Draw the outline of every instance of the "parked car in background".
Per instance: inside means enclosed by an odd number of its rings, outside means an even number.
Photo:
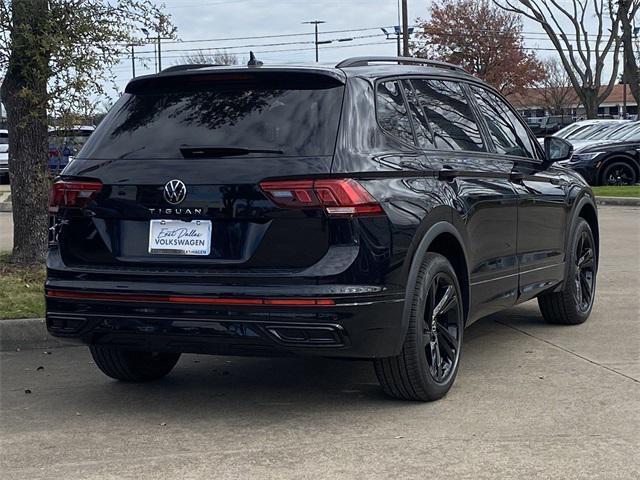
[[[621,125],[625,120],[592,119],[591,119],[587,120],[583,120],[575,122],[561,129],[552,135],[554,136],[568,140],[583,138],[599,130],[615,125]]]
[[[413,58],[359,57],[328,66],[218,67],[188,66],[134,79],[79,154],[52,188],[49,209],[51,221],[46,290],[47,326],[51,334],[88,343],[97,367],[110,377],[130,382],[152,381],[169,374],[183,352],[234,355],[310,355],[371,360],[385,393],[406,400],[436,400],[448,392],[459,368],[465,327],[485,316],[537,297],[544,319],[555,324],[581,324],[589,318],[595,294],[598,259],[598,220],[593,193],[581,176],[554,163],[570,157],[571,145],[564,139],[549,137],[543,150],[514,108],[493,88],[451,64]]]
[[[540,126],[542,121],[545,117],[524,117],[525,120],[527,124],[534,134],[538,134],[540,130]]]
[[[572,138],[566,139],[572,144],[574,149],[580,149],[589,145],[617,141],[629,134],[634,129],[638,122],[619,121],[618,122],[603,126],[603,127],[586,132],[583,134],[577,134]]]
[[[615,138],[610,137],[585,143],[575,149],[571,159],[559,163],[578,172],[592,185],[634,185],[640,180],[640,121],[616,131]]]
[[[556,116],[552,116],[544,117],[540,123],[539,130],[535,135],[540,135],[544,136],[551,135],[570,124],[574,123],[574,118],[570,115],[558,115]]]
[[[75,127],[64,129],[53,129],[49,131],[49,166],[51,171],[56,174],[61,172],[64,167],[69,163],[70,159],[77,154],[94,130],[95,126],[73,126]]]
[[[8,131],[5,129],[0,129],[0,181],[5,181],[8,177],[8,171],[9,173],[8,164],[8,154],[9,148]]]

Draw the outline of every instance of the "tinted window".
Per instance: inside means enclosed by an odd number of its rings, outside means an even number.
[[[426,113],[434,138],[436,148],[443,150],[458,150],[481,151],[485,150],[477,123],[464,93],[459,85],[453,82],[432,80],[413,80],[412,82],[415,88],[418,98]]]
[[[2,132],[0,132],[0,144],[8,144],[8,133]]]
[[[498,153],[523,157],[536,158],[535,151],[525,126],[502,99],[488,90],[472,87],[480,109],[487,123],[491,137]]]
[[[407,99],[412,120],[418,144],[422,148],[430,149],[434,148],[431,132],[429,130],[428,122],[423,110],[418,102],[414,91],[409,80],[403,80],[402,82]]]
[[[333,82],[329,85],[315,85],[307,82],[284,79],[279,82],[241,81],[213,81],[199,85],[176,85],[124,94],[84,146],[79,156],[89,158],[182,158],[180,146],[268,150],[273,153],[257,153],[253,155],[313,156],[333,154],[337,133],[344,87]]]
[[[387,81],[377,85],[377,100],[376,113],[378,121],[383,130],[406,143],[414,144],[413,134],[400,87],[398,81]]]

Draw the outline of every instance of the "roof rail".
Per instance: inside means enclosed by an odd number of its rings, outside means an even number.
[[[463,72],[467,73],[462,67],[445,62],[434,60],[424,59],[412,57],[389,57],[385,56],[377,57],[371,57],[363,56],[361,57],[354,57],[343,60],[334,67],[338,68],[342,68],[363,66],[367,66],[373,63],[386,63],[409,64],[423,65],[438,68],[444,68]]]
[[[175,65],[164,69],[159,73],[167,73],[186,70],[196,69],[210,67],[220,66],[222,65],[210,64],[181,64],[179,65]]]

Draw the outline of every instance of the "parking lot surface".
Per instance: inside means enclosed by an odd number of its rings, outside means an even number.
[[[118,383],[100,374],[84,347],[2,352],[0,376],[1,447],[0,476],[5,479],[170,479],[174,478],[259,479],[311,478],[564,479],[638,479],[640,470],[640,209],[617,207],[600,208],[602,247],[597,298],[591,320],[576,328],[543,324],[535,301],[482,320],[467,329],[460,373],[452,390],[443,400],[428,404],[389,400],[382,394],[369,363],[314,359],[229,358],[185,355],[165,381],[143,385]]]

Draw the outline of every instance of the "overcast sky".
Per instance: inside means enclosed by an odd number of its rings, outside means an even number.
[[[396,55],[396,40],[387,41],[379,27],[396,25],[398,21],[398,0],[171,0],[166,0],[166,11],[171,15],[181,43],[164,41],[162,46],[163,68],[179,62],[185,52],[175,51],[186,49],[223,49],[246,60],[249,50],[253,50],[262,61],[269,63],[314,62],[315,57],[313,38],[313,26],[301,22],[321,19],[327,23],[320,25],[320,40],[334,40],[332,44],[320,45],[320,62],[336,62],[344,58],[361,55]],[[538,25],[526,20],[524,29],[527,47],[536,49],[540,58],[553,55],[552,46]],[[146,68],[141,60],[136,62],[136,75],[154,72],[154,50],[152,46],[139,47],[137,55],[146,60]],[[411,24],[418,17],[428,17],[430,0],[409,0],[409,18]],[[131,59],[125,58],[115,69],[118,79],[120,90],[132,76]],[[230,40],[239,37],[296,34],[306,32],[305,35],[254,39]],[[337,43],[338,38],[353,38],[353,41]],[[336,30],[346,30],[345,32],[325,33]],[[291,42],[308,42],[283,45],[277,45]],[[193,40],[207,40],[199,43]]]

